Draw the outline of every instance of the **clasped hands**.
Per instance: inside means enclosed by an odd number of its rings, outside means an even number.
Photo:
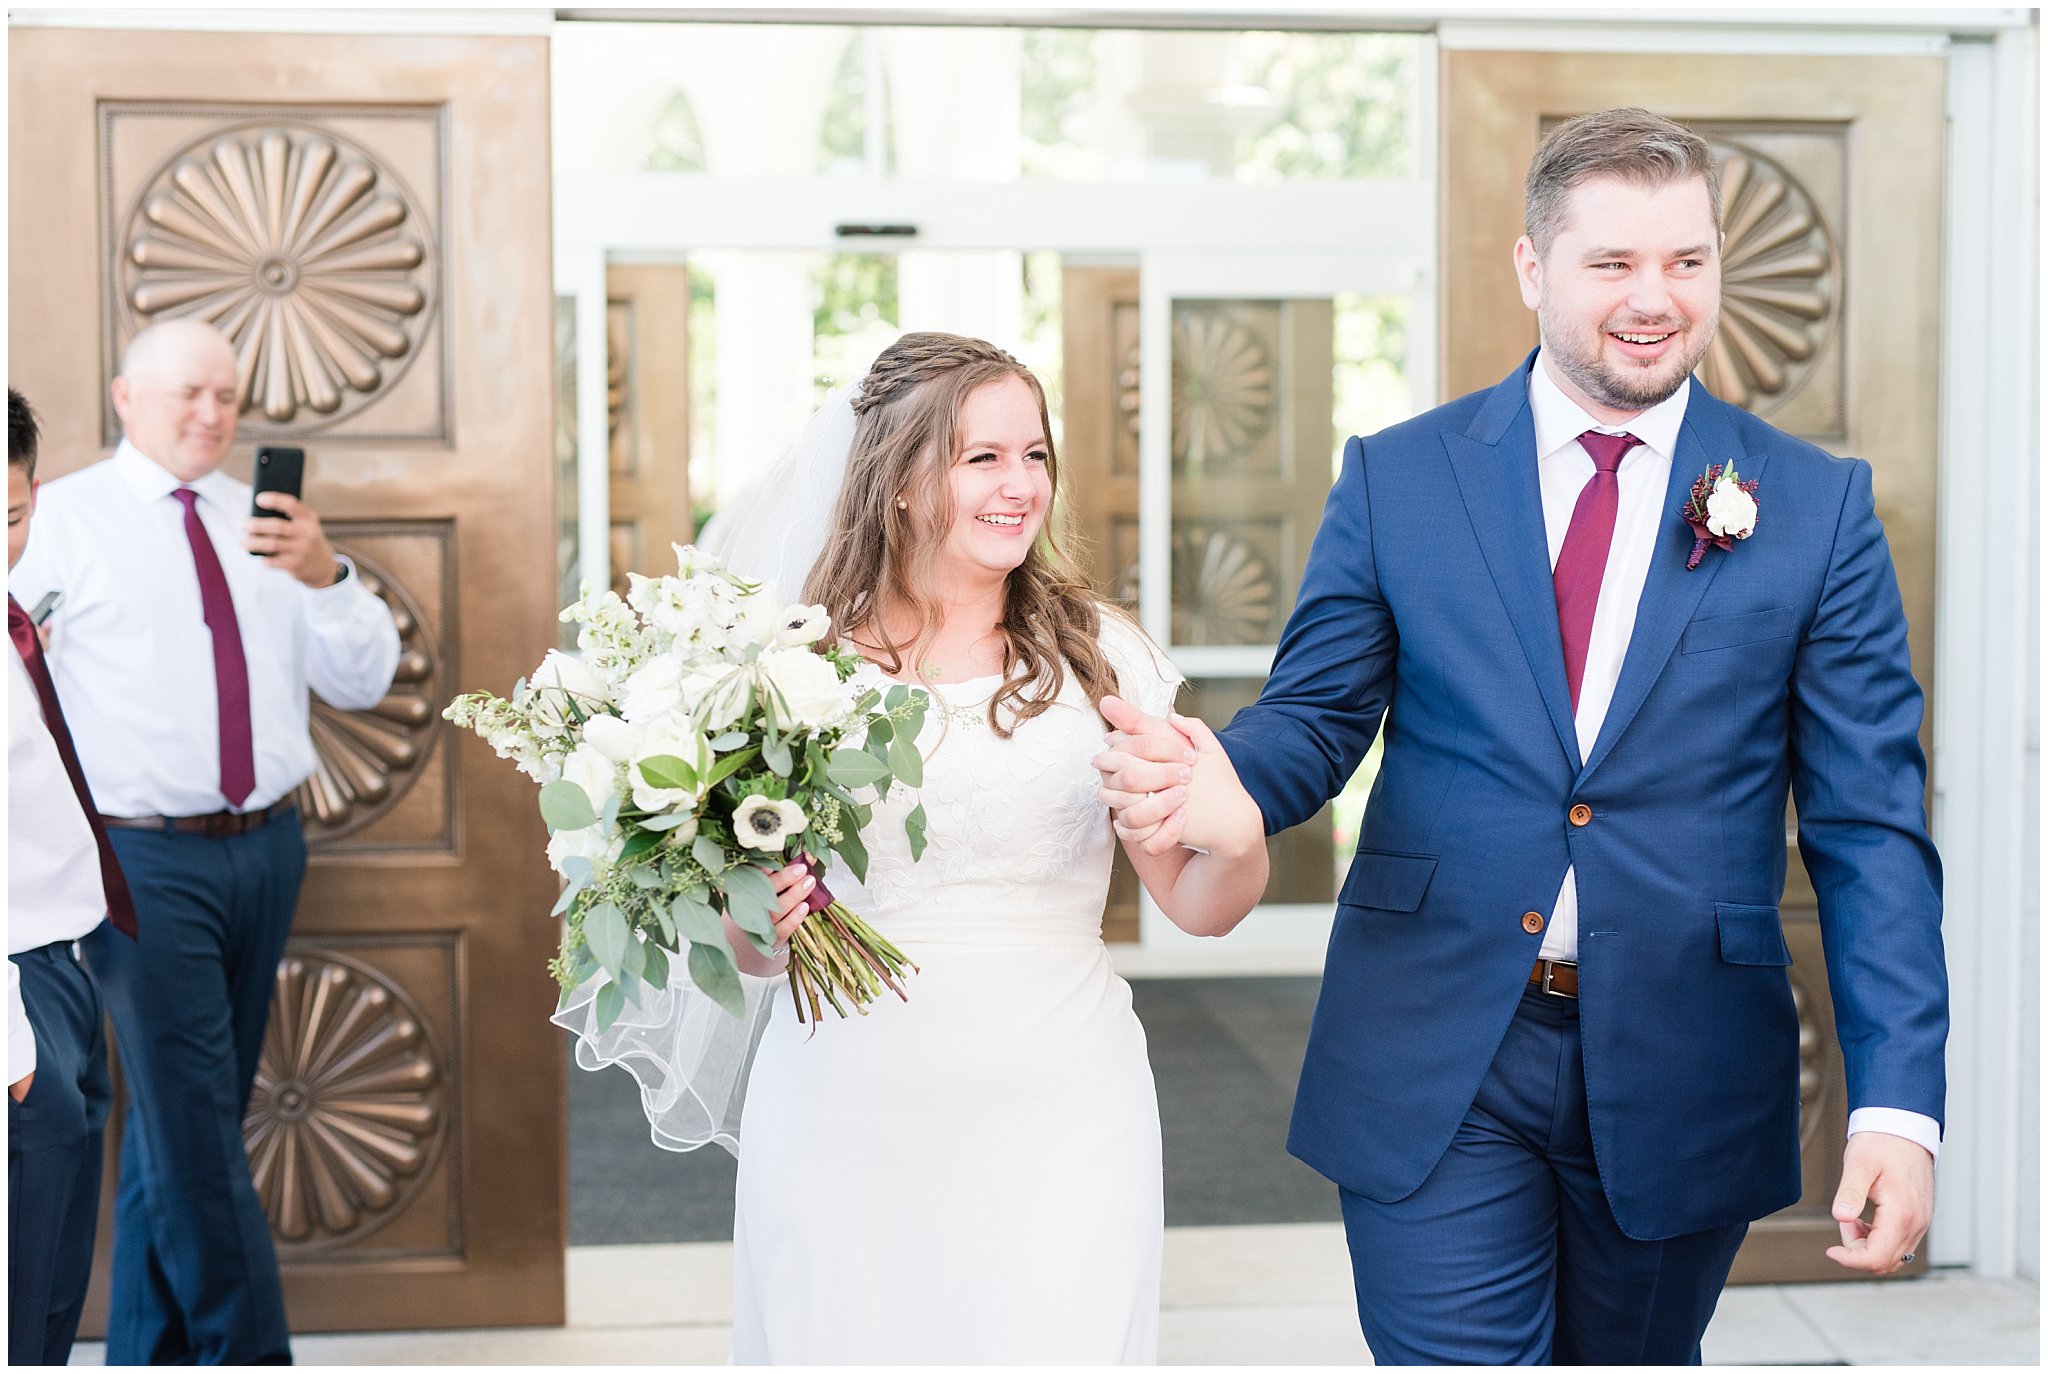
[[[1103,752],[1090,761],[1103,776],[1099,797],[1111,810],[1116,835],[1151,856],[1163,855],[1179,845],[1198,850],[1213,849],[1242,826],[1233,826],[1233,802],[1238,809],[1250,803],[1220,742],[1203,721],[1176,713],[1163,717],[1146,714],[1112,694],[1099,703],[1104,718],[1113,726]]]

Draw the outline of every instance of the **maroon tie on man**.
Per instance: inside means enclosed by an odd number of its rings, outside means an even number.
[[[10,594],[8,598],[8,626],[11,639],[37,692],[42,714],[92,832],[98,850],[109,921],[131,938],[137,937],[136,916],[132,896],[84,777],[43,653],[40,637],[29,616]]]
[[[1578,439],[1595,464],[1595,470],[1578,497],[1553,573],[1553,578],[1570,698],[1576,713],[1602,580],[1615,528],[1619,497],[1618,468],[1625,454],[1643,442],[1631,434],[1612,435],[1589,430]]]
[[[194,559],[201,597],[203,618],[211,634],[215,667],[220,760],[220,790],[231,808],[240,806],[255,788],[255,776],[248,672],[235,608],[220,561],[197,511],[198,492],[189,487],[179,487],[171,493],[184,506],[184,526]]]

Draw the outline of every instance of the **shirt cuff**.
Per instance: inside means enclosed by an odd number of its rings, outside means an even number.
[[[11,1087],[36,1069],[36,1047],[32,1028],[27,1018],[19,987],[19,969],[9,960],[8,965],[9,986],[8,992],[7,1055],[9,1068],[7,1082]]]
[[[331,616],[344,611],[354,599],[355,592],[361,589],[360,574],[352,559],[337,552],[334,559],[346,569],[345,574],[326,586],[316,588],[302,585],[301,589],[313,614],[317,616]]]
[[[1923,1114],[1902,1109],[1882,1107],[1857,1108],[1850,1113],[1847,1133],[1851,1136],[1863,1132],[1873,1131],[1899,1136],[1922,1146],[1934,1157],[1938,1158],[1941,1136],[1940,1126],[1934,1119]]]

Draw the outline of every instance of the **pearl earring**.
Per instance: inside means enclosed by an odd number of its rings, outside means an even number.
[[[907,500],[898,497],[895,504],[900,509],[907,509]]]

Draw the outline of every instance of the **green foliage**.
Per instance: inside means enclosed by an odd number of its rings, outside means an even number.
[[[588,796],[578,784],[561,779],[542,787],[539,794],[539,804],[542,818],[551,831],[583,829],[597,823],[599,817]]]
[[[691,943],[686,965],[692,982],[736,1019],[744,1012],[744,999],[735,963],[722,939],[717,943]]]
[[[1273,122],[1249,140],[1238,162],[1240,180],[1267,181],[1325,178],[1387,178],[1413,175],[1414,40],[1406,35],[1283,33],[1246,33],[1241,40],[1244,82],[1275,95],[1281,104]]]

